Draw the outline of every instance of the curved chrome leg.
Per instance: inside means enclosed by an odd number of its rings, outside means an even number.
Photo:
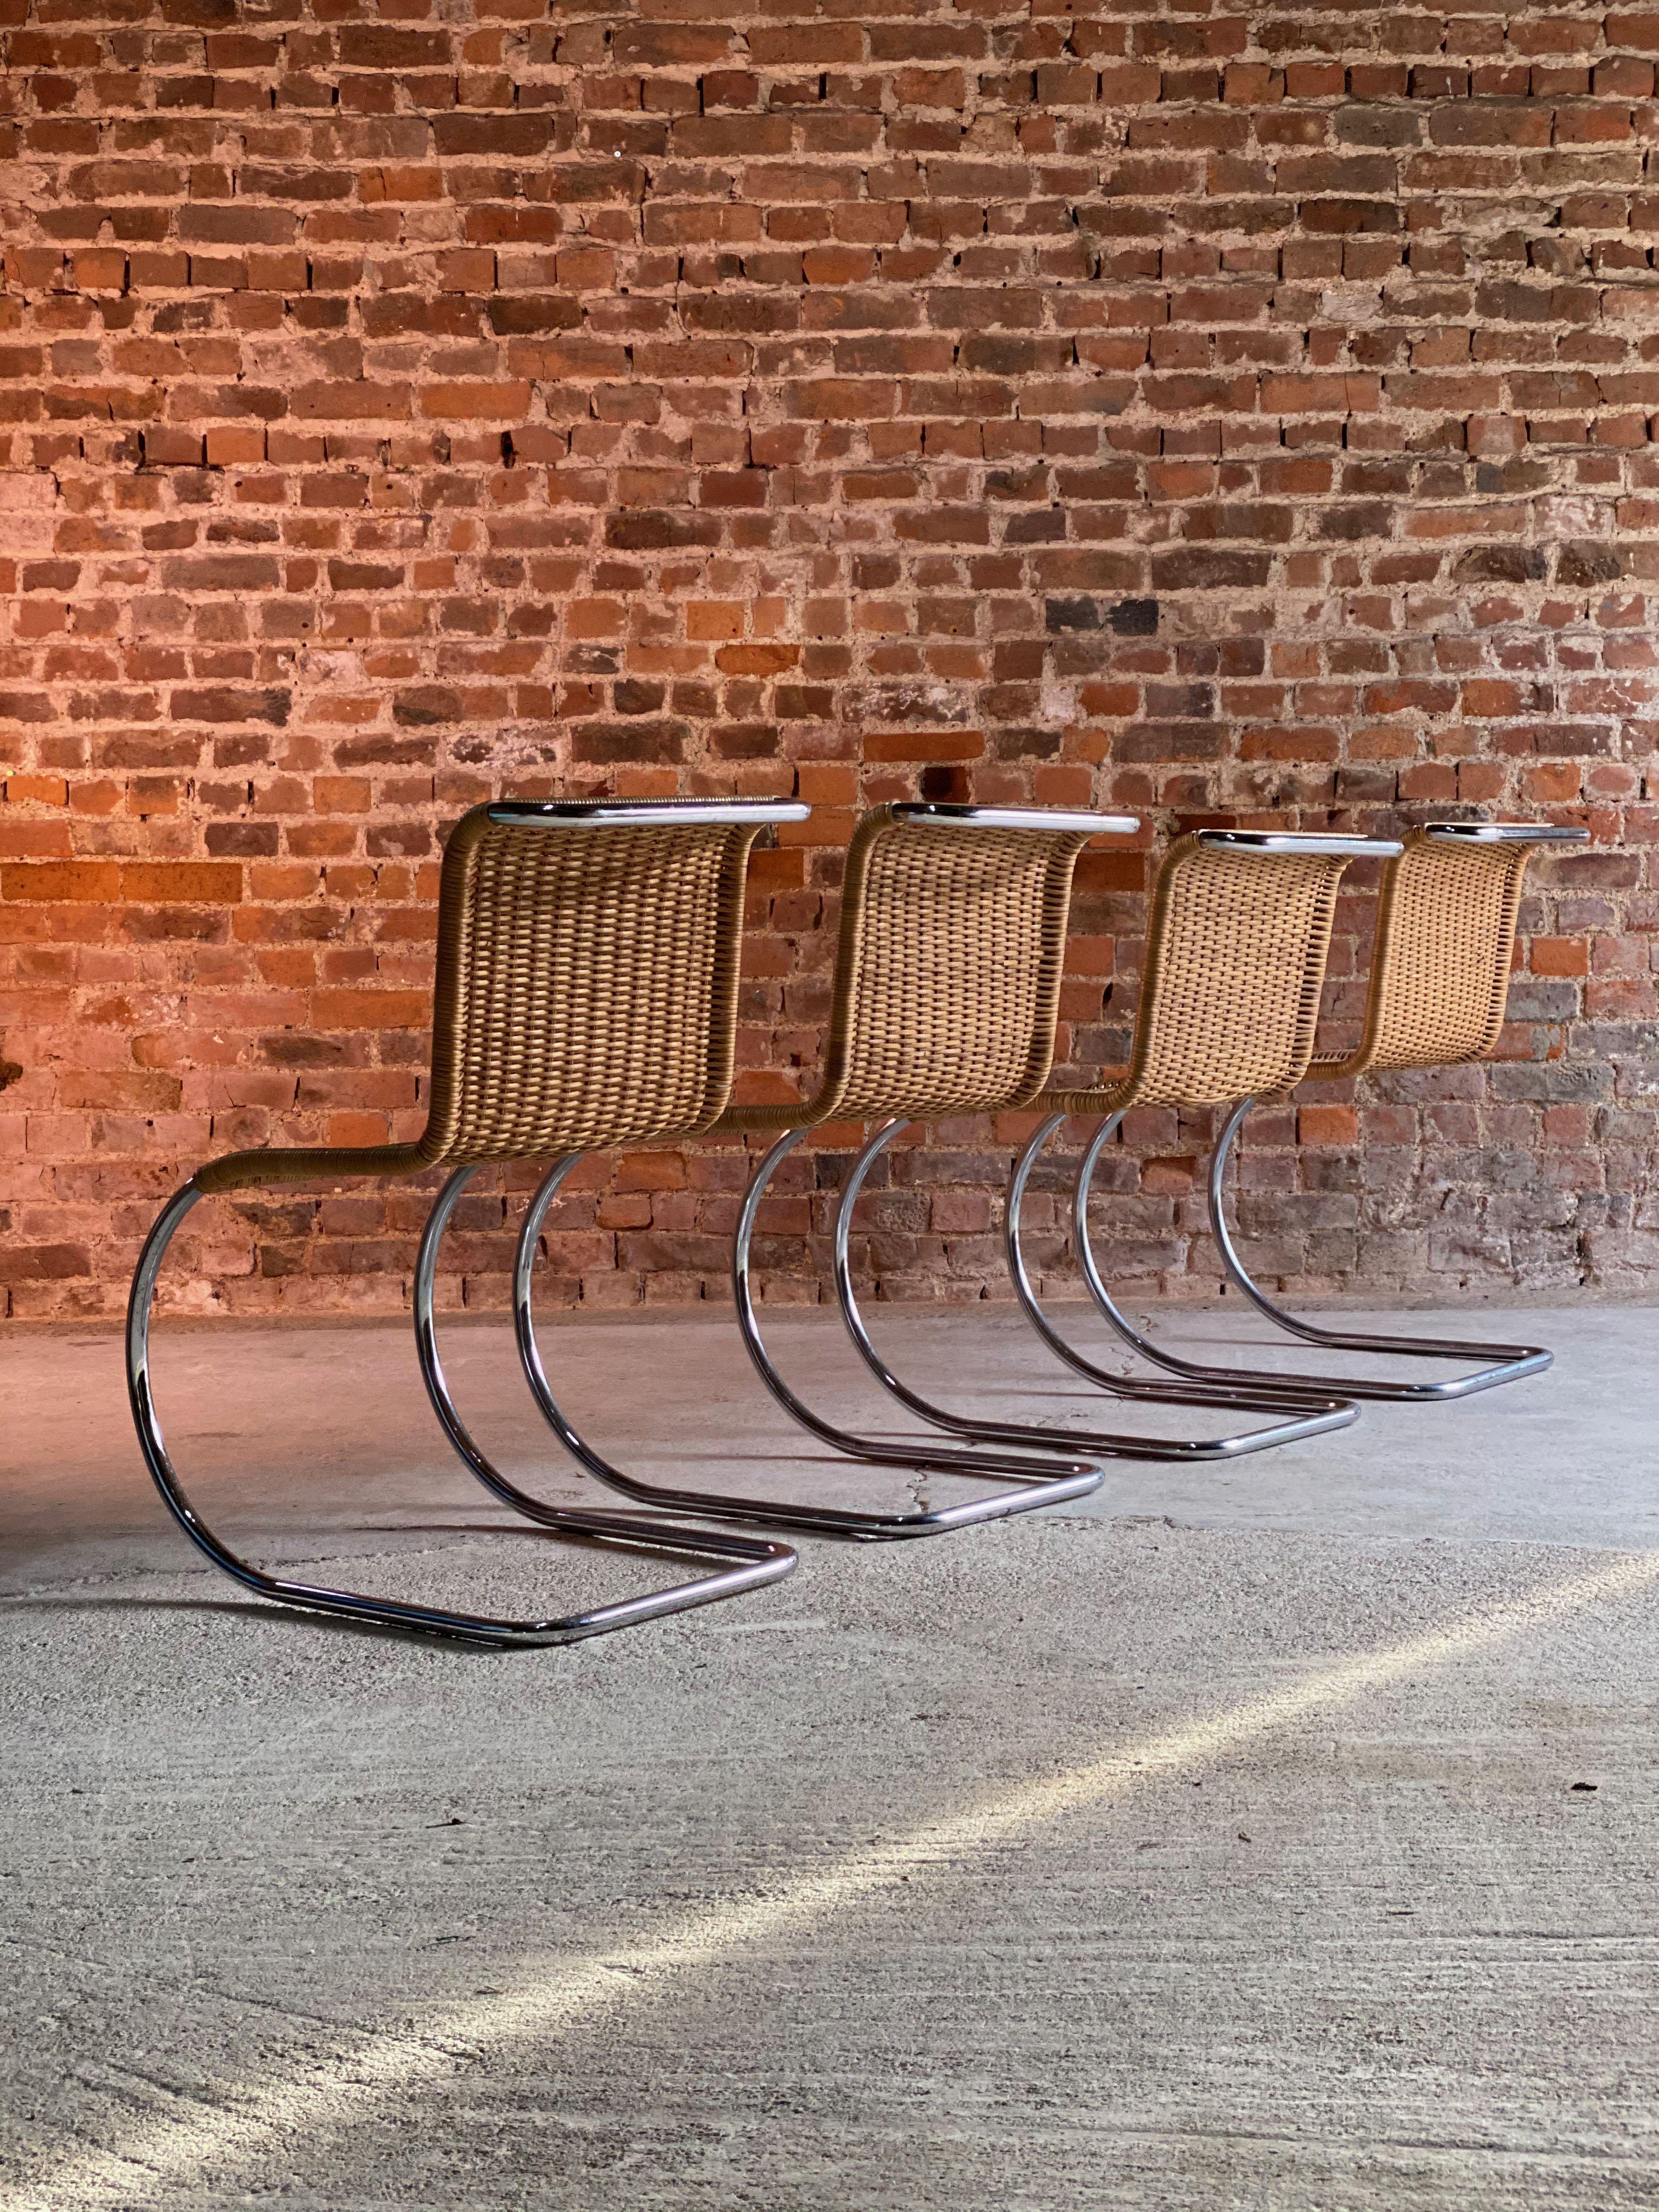
[[[1248,1273],[1235,1245],[1225,1215],[1224,1182],[1226,1163],[1255,1100],[1247,1098],[1232,1110],[1214,1147],[1207,1180],[1211,1224],[1230,1279],[1257,1311],[1276,1326],[1314,1346],[1340,1351],[1486,1364],[1475,1372],[1437,1382],[1405,1382],[1347,1376],[1329,1378],[1325,1386],[1355,1396],[1399,1402],[1441,1402],[1463,1398],[1548,1368],[1553,1358],[1549,1349],[1443,1340],[1431,1340],[1328,1329],[1291,1315],[1272,1302]],[[1292,1376],[1290,1381],[1304,1383],[1311,1378]]]
[[[529,1499],[495,1472],[471,1444],[448,1401],[431,1335],[430,1290],[436,1235],[422,1238],[426,1299],[422,1347],[422,1367],[450,1437],[476,1474],[508,1503],[546,1528],[626,1548],[738,1563],[698,1581],[565,1617],[520,1621],[405,1604],[272,1576],[241,1559],[215,1534],[190,1503],[167,1453],[150,1388],[149,1331],[157,1279],[166,1252],[180,1224],[203,1194],[192,1179],[164,1207],[141,1254],[129,1305],[126,1354],[130,1399],[141,1450],[163,1500],[185,1534],[217,1566],[260,1597],[307,1610],[497,1649],[565,1644],[729,1595],[787,1574],[796,1562],[788,1547],[670,1527],[646,1518],[556,1510]],[[439,1232],[471,1170],[464,1170],[447,1184],[434,1213]]]
[[[1310,1393],[1342,1386],[1304,1376],[1273,1375],[1204,1364],[1164,1350],[1133,1326],[1113,1299],[1098,1267],[1089,1229],[1089,1204],[1099,1158],[1122,1118],[1118,1115],[1106,1118],[1097,1129],[1083,1155],[1073,1196],[1073,1229],[1079,1267],[1096,1307],[1121,1340],[1139,1355],[1198,1386],[1249,1391],[1271,1402],[1306,1405]],[[1358,1408],[1349,1406],[1349,1419],[1357,1418]]]
[[[952,1453],[856,1436],[830,1423],[804,1404],[772,1364],[759,1334],[749,1280],[749,1253],[759,1204],[775,1169],[806,1133],[795,1130],[772,1146],[751,1180],[740,1217],[734,1250],[734,1278],[739,1322],[751,1358],[771,1394],[792,1417],[820,1439],[858,1461],[908,1471],[970,1477],[1012,1477],[1027,1488],[940,1508],[879,1513],[667,1487],[627,1474],[609,1464],[577,1435],[552,1395],[536,1343],[532,1301],[532,1270],[541,1225],[557,1189],[575,1163],[574,1157],[559,1162],[537,1190],[520,1233],[514,1279],[514,1307],[521,1358],[533,1394],[554,1431],[588,1470],[631,1497],[707,1516],[872,1539],[920,1536],[1001,1517],[1089,1494],[1100,1486],[1103,1473],[1093,1465],[1051,1455],[1044,1461],[964,1452]]]
[[[1231,1147],[1254,1100],[1246,1100],[1232,1110],[1212,1157],[1208,1181],[1212,1222],[1231,1279],[1268,1318],[1283,1322],[1311,1341],[1358,1350],[1419,1352],[1426,1357],[1489,1358],[1493,1352],[1511,1351],[1510,1363],[1477,1376],[1435,1383],[1395,1382],[1368,1377],[1273,1374],[1218,1366],[1186,1358],[1164,1349],[1133,1327],[1114,1301],[1097,1266],[1088,1230],[1089,1200],[1100,1153],[1118,1124],[1115,1117],[1102,1123],[1084,1154],[1075,1192],[1074,1218],[1079,1261],[1094,1304],[1121,1339],[1140,1355],[1173,1373],[1197,1382],[1245,1388],[1294,1400],[1320,1389],[1339,1392],[1352,1399],[1428,1403],[1462,1396],[1549,1366],[1553,1356],[1547,1351],[1353,1337],[1317,1331],[1273,1308],[1245,1274],[1226,1229],[1221,1202],[1221,1179]]]
[[[1272,1392],[1249,1376],[1221,1376],[1187,1386],[1115,1374],[1090,1360],[1059,1333],[1040,1304],[1025,1258],[1022,1227],[1024,1201],[1034,1167],[1045,1145],[1068,1117],[1060,1113],[1045,1121],[1020,1153],[1011,1178],[1006,1210],[1005,1247],[1017,1297],[1026,1317],[1051,1351],[1073,1370],[1118,1398],[1140,1402],[1217,1407],[1272,1416],[1270,1426],[1216,1438],[1192,1441],[1078,1435],[1077,1441],[1085,1448],[1110,1449],[1119,1455],[1164,1461],[1211,1461],[1235,1459],[1347,1426],[1358,1419],[1358,1408],[1317,1389]],[[1113,1307],[1108,1316],[1139,1351],[1143,1344]],[[1087,1275],[1091,1262],[1085,1237],[1079,1237],[1079,1256]],[[1091,1156],[1097,1156],[1104,1136],[1097,1137]],[[1119,1116],[1104,1125],[1109,1136]]]

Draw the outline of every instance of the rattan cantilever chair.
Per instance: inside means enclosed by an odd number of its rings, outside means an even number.
[[[1382,882],[1362,1042],[1352,1053],[1315,1056],[1307,1078],[1337,1082],[1371,1073],[1452,1066],[1483,1058],[1493,1049],[1504,1021],[1520,899],[1528,863],[1538,850],[1584,843],[1588,830],[1553,825],[1461,822],[1431,825],[1411,834]],[[1540,1347],[1389,1336],[1325,1328],[1289,1314],[1269,1299],[1245,1269],[1226,1219],[1223,1189],[1226,1164],[1256,1097],[1243,1096],[1230,1115],[1214,1146],[1207,1179],[1211,1223],[1229,1277],[1258,1313],[1297,1338],[1324,1349],[1478,1363],[1474,1372],[1430,1382],[1337,1376],[1327,1384],[1352,1396],[1400,1402],[1437,1402],[1462,1398],[1547,1368],[1553,1355]],[[1235,1370],[1209,1369],[1153,1352],[1152,1355],[1180,1373],[1214,1378]],[[1291,1388],[1308,1388],[1315,1377],[1283,1377]]]
[[[860,822],[848,853],[823,1079],[815,1097],[800,1103],[732,1107],[718,1131],[782,1131],[753,1176],[738,1223],[733,1275],[740,1327],[757,1370],[778,1402],[814,1436],[860,1462],[958,1475],[1016,1475],[1030,1487],[951,1506],[876,1515],[629,1486],[630,1494],[706,1514],[728,1510],[786,1525],[881,1537],[925,1534],[1079,1496],[1101,1480],[1092,1466],[1054,1469],[1058,1452],[1161,1459],[1215,1456],[1240,1447],[1235,1439],[1197,1443],[973,1419],[934,1405],[894,1376],[870,1340],[854,1296],[848,1245],[853,1206],[878,1152],[910,1121],[1018,1108],[1041,1089],[1052,1060],[1072,879],[1078,855],[1091,834],[1133,832],[1133,818],[920,803],[879,809]],[[751,1246],[758,1211],[775,1170],[813,1127],[881,1119],[884,1125],[853,1164],[835,1217],[835,1274],[839,1304],[857,1348],[883,1387],[920,1419],[979,1443],[1046,1455],[1046,1473],[1008,1450],[971,1452],[855,1435],[810,1408],[777,1370],[762,1338],[750,1279]],[[1287,1420],[1285,1401],[1228,1388],[1194,1389],[1151,1379],[1114,1382],[1118,1395],[1165,1404],[1222,1406],[1272,1415],[1278,1425],[1249,1439],[1253,1446],[1346,1423],[1354,1413],[1325,1396]],[[526,1260],[520,1276],[526,1364],[535,1385]],[[525,1225],[530,1238],[544,1199],[539,1194]]]
[[[418,1141],[370,1147],[251,1151],[228,1155],[198,1170],[162,1210],[138,1262],[128,1313],[127,1357],[131,1401],[143,1452],[163,1498],[187,1535],[225,1571],[261,1596],[302,1608],[493,1646],[562,1644],[723,1598],[788,1574],[795,1559],[788,1547],[728,1532],[684,1529],[657,1517],[554,1508],[523,1492],[479,1450],[454,1407],[437,1353],[433,1296],[439,1243],[455,1204],[479,1165],[699,1133],[720,1115],[732,1086],[743,897],[750,848],[762,824],[803,819],[810,810],[794,802],[508,802],[473,808],[449,837],[441,872],[429,1118]],[[282,1579],[242,1560],[208,1527],[186,1496],[167,1453],[152,1395],[148,1336],[158,1275],[170,1243],[190,1211],[208,1194],[299,1182],[410,1176],[450,1166],[421,1241],[415,1278],[416,1339],[423,1378],[437,1416],[462,1461],[497,1498],[544,1529],[623,1548],[718,1564],[698,1579],[561,1618],[514,1620],[457,1613]],[[576,1439],[568,1441],[588,1471],[607,1479],[613,1472]]]
[[[1134,1330],[1111,1299],[1094,1256],[1089,1230],[1089,1200],[1098,1159],[1127,1110],[1135,1106],[1193,1108],[1231,1104],[1240,1094],[1285,1089],[1301,1079],[1311,1056],[1338,890],[1345,868],[1356,858],[1398,856],[1400,842],[1345,836],[1209,830],[1180,840],[1165,856],[1155,887],[1130,1063],[1089,1088],[1048,1090],[1032,1103],[1047,1113],[1015,1165],[1006,1206],[1006,1253],[1019,1302],[1043,1340],[1075,1371],[1114,1391],[1121,1383],[1065,1340],[1042,1310],[1024,1253],[1021,1225],[1024,1198],[1034,1168],[1048,1140],[1072,1115],[1103,1117],[1085,1151],[1074,1193],[1073,1223],[1078,1259],[1090,1291],[1106,1318],[1134,1348],[1195,1382],[1251,1389],[1294,1403],[1322,1384],[1179,1364]]]

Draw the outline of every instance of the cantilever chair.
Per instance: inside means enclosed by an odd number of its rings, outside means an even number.
[[[1341,835],[1233,830],[1206,830],[1180,840],[1164,857],[1154,892],[1130,1064],[1088,1088],[1049,1090],[1031,1102],[1047,1115],[1014,1165],[1006,1212],[1006,1251],[1017,1294],[1026,1316],[1050,1348],[1076,1372],[1115,1392],[1122,1385],[1063,1337],[1042,1310],[1023,1251],[1023,1204],[1033,1170],[1048,1141],[1072,1115],[1103,1117],[1085,1152],[1074,1194],[1073,1222],[1078,1260],[1096,1305],[1133,1348],[1193,1382],[1281,1396],[1279,1379],[1180,1364],[1134,1330],[1109,1297],[1089,1237],[1089,1201],[1098,1159],[1127,1110],[1135,1106],[1193,1108],[1231,1104],[1240,1094],[1282,1090],[1300,1080],[1310,1060],[1338,890],[1344,871],[1355,858],[1399,856],[1400,842]],[[1342,1388],[1300,1378],[1282,1383],[1282,1402],[1304,1402],[1310,1389]],[[1344,1403],[1340,1418],[1352,1421],[1357,1408]]]
[[[727,1104],[732,1076],[743,897],[750,846],[762,824],[803,820],[811,810],[795,802],[508,802],[473,808],[449,837],[441,874],[428,1121],[416,1142],[360,1148],[274,1149],[231,1153],[198,1170],[162,1210],[138,1261],[129,1310],[126,1360],[132,1409],[143,1455],[164,1500],[186,1534],[221,1568],[261,1596],[304,1609],[498,1647],[565,1644],[738,1594],[787,1574],[796,1562],[790,1547],[731,1532],[683,1529],[658,1517],[552,1507],[523,1492],[479,1450],[454,1407],[437,1353],[433,1296],[439,1243],[457,1201],[479,1165],[700,1133]],[[515,1620],[459,1613],[282,1579],[242,1560],[209,1528],[186,1496],[164,1443],[150,1385],[149,1332],[158,1276],[170,1243],[191,1209],[208,1194],[323,1179],[406,1176],[450,1166],[420,1243],[415,1280],[416,1334],[422,1377],[440,1422],[464,1463],[500,1499],[542,1528],[608,1546],[718,1564],[701,1578],[560,1618]],[[577,1459],[605,1479],[612,1470],[568,1436]]]
[[[1339,1082],[1364,1074],[1460,1064],[1483,1058],[1495,1047],[1504,1020],[1521,893],[1528,864],[1537,851],[1584,843],[1587,830],[1541,824],[1462,822],[1433,824],[1411,834],[1382,878],[1362,1042],[1351,1053],[1316,1055],[1305,1070],[1308,1079]],[[1223,1182],[1229,1157],[1262,1085],[1235,1103],[1214,1146],[1207,1177],[1211,1223],[1229,1278],[1259,1314],[1302,1340],[1327,1349],[1477,1364],[1473,1372],[1432,1381],[1404,1381],[1361,1376],[1329,1377],[1326,1386],[1352,1396],[1400,1402],[1442,1402],[1468,1396],[1547,1368],[1553,1356],[1545,1348],[1372,1334],[1325,1328],[1290,1314],[1271,1301],[1246,1270],[1226,1219]],[[1235,1371],[1176,1361],[1137,1337],[1137,1346],[1178,1373],[1212,1379]],[[1294,1389],[1310,1388],[1315,1377],[1275,1377]]]
[[[1054,1468],[1057,1452],[1160,1459],[1218,1456],[1240,1447],[1235,1439],[1195,1443],[969,1419],[934,1405],[892,1376],[868,1337],[854,1295],[848,1247],[853,1205],[883,1146],[912,1120],[1018,1108],[1040,1091],[1052,1060],[1072,880],[1078,855],[1091,835],[1133,831],[1133,817],[915,803],[879,809],[860,822],[848,852],[824,1073],[817,1095],[802,1103],[732,1107],[716,1132],[782,1131],[753,1176],[740,1215],[733,1256],[738,1320],[755,1367],[778,1402],[811,1434],[859,1462],[956,1475],[1014,1475],[1029,1487],[940,1508],[878,1515],[666,1492],[629,1482],[629,1493],[706,1515],[720,1512],[867,1537],[926,1534],[1079,1496],[1102,1480],[1097,1467]],[[775,1367],[762,1338],[750,1280],[751,1245],[759,1207],[776,1170],[815,1126],[880,1119],[885,1125],[860,1155],[840,1194],[835,1224],[835,1277],[839,1304],[857,1348],[882,1386],[920,1419],[980,1443],[1047,1456],[1047,1472],[1011,1452],[931,1449],[920,1440],[891,1442],[847,1431],[805,1404]],[[1354,1412],[1326,1398],[1287,1420],[1285,1401],[1231,1389],[1195,1389],[1150,1379],[1113,1381],[1117,1395],[1165,1404],[1223,1405],[1273,1415],[1278,1427],[1259,1433],[1262,1443],[1345,1424]],[[535,1387],[526,1260],[520,1271],[521,1346]],[[544,1195],[539,1193],[525,1225],[531,1240]]]

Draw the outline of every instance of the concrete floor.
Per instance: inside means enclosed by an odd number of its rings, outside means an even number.
[[[386,1638],[253,1605],[187,1550],[147,1486],[108,1336],[17,1334],[0,1344],[0,1730],[9,1785],[0,1796],[0,2212],[99,2207],[753,2208],[753,2212],[1054,2212],[1054,2208],[1606,2208],[1659,2202],[1659,1516],[1650,1310],[1395,1316],[1415,1331],[1515,1335],[1557,1347],[1551,1375],[1443,1409],[1372,1407],[1356,1430],[1218,1469],[1118,1462],[1087,1504],[912,1546],[806,1545],[793,1580],[742,1601],[559,1653],[491,1655]],[[404,1331],[162,1328],[155,1374],[170,1441],[201,1510],[258,1555],[395,1594],[531,1613],[641,1586],[652,1568],[518,1534],[450,1458],[426,1410]],[[748,1370],[727,1316],[550,1323],[546,1353],[572,1414],[628,1464],[736,1488],[812,1484],[837,1497],[902,1497],[905,1481],[805,1464]],[[877,1316],[901,1370],[996,1415],[1149,1426],[1085,1400],[1003,1310]],[[583,1495],[521,1401],[503,1330],[452,1328],[450,1374],[486,1448],[556,1495]],[[823,1317],[793,1314],[772,1325],[782,1364],[830,1409],[872,1427],[895,1425]],[[1220,1328],[1214,1311],[1170,1319],[1188,1340]]]

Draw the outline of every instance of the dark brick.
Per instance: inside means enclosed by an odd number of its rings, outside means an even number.
[[[210,687],[200,689],[176,689],[170,694],[169,708],[175,719],[222,723],[261,722],[281,727],[286,725],[291,711],[291,695],[288,690],[247,690],[229,687]]]
[[[423,727],[458,722],[465,719],[465,706],[459,693],[444,686],[428,685],[398,692],[393,703],[393,719],[404,727]]]

